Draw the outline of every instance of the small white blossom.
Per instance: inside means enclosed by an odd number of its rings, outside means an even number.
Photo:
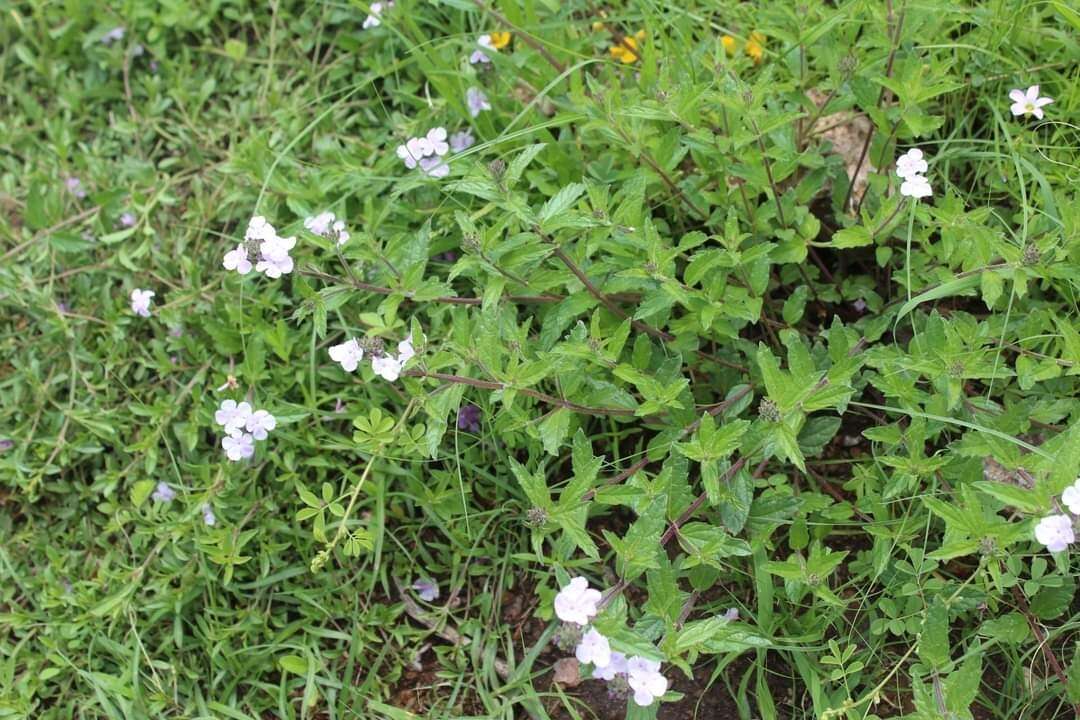
[[[398,343],[398,359],[403,365],[415,355],[415,350],[412,344],[412,338],[410,334],[402,341]]]
[[[475,141],[472,135],[467,129],[456,133],[450,136],[449,141],[450,150],[455,153],[461,152],[467,149],[473,145]]]
[[[659,671],[660,667],[660,662],[640,657],[633,657],[628,660],[628,684],[634,692],[633,698],[635,703],[642,707],[648,707],[659,697],[667,691],[668,681]]]
[[[1050,552],[1059,552],[1066,549],[1070,543],[1075,541],[1072,518],[1063,514],[1056,514],[1041,518],[1035,529],[1035,537],[1037,541],[1046,546]]]
[[[201,511],[203,516],[204,524],[208,526],[212,526],[216,525],[216,517],[209,503],[204,503],[201,508]]]
[[[476,117],[483,111],[492,109],[485,94],[480,88],[475,87],[471,87],[467,89],[466,98],[466,103],[471,116]]]
[[[121,25],[110,30],[102,36],[101,41],[104,44],[109,45],[113,43],[122,40],[125,34],[125,28]]]
[[[335,235],[337,244],[340,246],[344,245],[351,237],[350,233],[346,230],[344,221],[338,220],[340,221],[335,222],[332,228]]]
[[[220,403],[219,408],[215,413],[215,422],[222,427],[227,435],[239,435],[252,416],[252,407],[246,400],[239,403],[231,399],[225,399]]]
[[[1040,120],[1044,118],[1043,106],[1053,103],[1053,98],[1045,97],[1040,97],[1039,85],[1033,85],[1028,88],[1026,92],[1019,89],[1010,90],[1009,97],[1013,102],[1010,109],[1014,116],[1020,116],[1033,115]]]
[[[597,614],[598,610],[597,606],[603,596],[599,590],[589,588],[587,579],[579,576],[572,579],[556,596],[554,602],[554,608],[557,616],[563,621],[583,626],[587,625],[590,619]]]
[[[928,169],[928,165],[923,156],[923,152],[919,148],[914,148],[898,158],[896,164],[896,174],[902,178],[908,178],[915,175],[922,175],[926,173]]]
[[[931,196],[932,190],[927,178],[921,175],[914,175],[905,178],[900,188],[900,192],[903,196],[918,199]]]
[[[578,661],[582,663],[592,663],[597,668],[603,668],[609,665],[612,659],[612,653],[608,639],[594,628],[590,628],[583,636],[576,648],[575,655]]]
[[[599,666],[595,667],[592,674],[593,678],[608,681],[613,680],[616,675],[625,674],[628,672],[628,663],[627,658],[623,653],[613,650],[610,654],[610,661],[604,666]]]
[[[246,458],[250,458],[254,453],[254,439],[252,435],[247,433],[234,435],[227,435],[221,439],[221,443],[222,447],[225,451],[228,459],[235,462]]]
[[[261,409],[252,413],[248,418],[245,424],[246,430],[257,440],[262,440],[266,438],[269,432],[275,429],[276,425],[276,418],[266,410]]]
[[[153,291],[136,288],[130,293],[131,311],[142,317],[150,317],[150,307],[151,299],[157,294]]]
[[[167,504],[176,498],[176,492],[166,483],[163,481],[158,483],[151,497],[155,502]]]
[[[248,226],[245,232],[245,240],[252,241],[263,241],[276,237],[277,233],[273,226],[262,216],[253,216],[249,222]]]
[[[434,178],[442,178],[447,176],[450,170],[449,165],[441,158],[437,156],[432,156],[420,160],[419,164],[422,171],[427,175]]]
[[[403,365],[395,356],[388,354],[372,358],[372,368],[376,374],[389,382],[394,382],[399,378]]]
[[[294,237],[285,238],[276,235],[260,243],[260,258],[255,267],[257,271],[265,273],[268,277],[276,279],[282,275],[290,273],[294,266],[293,260],[288,253],[295,245],[296,241]]]
[[[722,617],[726,620],[730,622],[738,621],[740,616],[738,608],[733,607],[726,610]]]
[[[239,243],[235,249],[226,253],[223,259],[223,267],[228,270],[235,270],[241,275],[246,275],[254,268],[248,257],[247,251],[243,243]]]
[[[474,50],[469,59],[470,64],[487,63],[492,61],[485,51],[498,52],[491,40],[490,35],[485,34],[478,37],[477,43],[481,49]]]
[[[426,139],[430,145],[434,153],[439,156],[445,155],[449,150],[449,146],[446,141],[447,135],[447,131],[442,127],[436,127],[429,130],[426,135]]]
[[[336,217],[333,212],[326,211],[314,216],[310,216],[304,220],[304,227],[314,234],[322,236],[328,236],[330,229],[334,223]]]
[[[1063,491],[1062,496],[1062,500],[1068,508],[1073,514],[1080,515],[1080,477],[1074,483]]]
[[[339,363],[346,372],[354,372],[357,368],[359,363],[363,358],[364,352],[356,339],[350,339],[343,343],[329,348],[329,354],[332,360]]]
[[[362,25],[362,29],[367,29],[381,25],[381,15],[384,10],[393,6],[393,2],[377,2],[370,2],[369,13],[366,17]]]

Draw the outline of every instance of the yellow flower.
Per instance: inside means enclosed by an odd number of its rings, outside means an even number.
[[[500,50],[509,45],[512,36],[510,32],[493,32],[489,34],[490,42],[495,49]]]
[[[625,64],[630,64],[635,62],[639,57],[639,46],[644,40],[646,35],[644,30],[640,30],[633,36],[624,36],[619,44],[609,48],[609,52],[613,58]]]
[[[761,63],[763,56],[763,48],[766,38],[763,33],[756,31],[751,33],[745,49],[746,54],[752,58],[755,64]]]
[[[728,56],[733,56],[736,51],[736,39],[728,34],[721,37],[721,43]]]

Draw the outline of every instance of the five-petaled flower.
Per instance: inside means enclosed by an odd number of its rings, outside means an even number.
[[[225,399],[220,404],[218,409],[215,413],[215,422],[222,427],[228,435],[239,435],[247,424],[253,413],[252,405],[245,401],[237,402],[231,399]]]
[[[625,674],[628,672],[628,659],[623,653],[616,651],[611,651],[609,661],[605,666],[595,666],[592,674],[594,678],[609,681],[613,680],[616,675]]]
[[[633,657],[628,660],[628,684],[634,692],[633,697],[635,703],[642,707],[647,707],[666,692],[668,685],[668,681],[659,671],[661,662],[639,657]]]
[[[257,271],[262,272],[271,278],[277,279],[283,274],[289,274],[295,266],[289,252],[295,245],[296,241],[295,237],[281,237],[276,235],[260,242],[260,257],[255,267]]]
[[[1013,102],[1010,109],[1014,116],[1020,116],[1033,115],[1040,120],[1044,118],[1043,107],[1054,102],[1051,97],[1040,97],[1040,85],[1032,85],[1025,91],[1018,89],[1012,89],[1009,93],[1009,97]]]
[[[249,259],[246,247],[243,243],[238,243],[235,249],[228,252],[224,255],[223,262],[223,267],[228,270],[235,270],[241,275],[245,275],[253,269],[253,266]]]
[[[557,617],[562,621],[584,626],[588,624],[590,619],[598,613],[598,606],[603,594],[598,590],[589,588],[587,579],[581,576],[576,576],[555,596],[554,607]]]
[[[328,352],[332,360],[339,363],[346,372],[354,372],[357,368],[359,363],[363,358],[364,352],[358,341],[354,338],[350,338],[346,342],[330,347]]]
[[[245,425],[246,430],[257,440],[262,440],[267,438],[269,432],[276,428],[276,418],[266,410],[261,409],[253,412],[247,419]]]
[[[466,93],[466,103],[471,116],[476,118],[482,111],[491,110],[492,108],[484,92],[479,87],[469,87]]]
[[[155,295],[154,291],[135,288],[130,295],[130,302],[132,312],[142,317],[150,317],[150,304],[152,299]]]
[[[248,433],[238,433],[235,435],[227,435],[222,438],[221,445],[230,461],[239,461],[246,458],[250,458],[254,453],[254,437]]]
[[[151,497],[155,502],[167,504],[176,498],[176,492],[165,482],[161,481],[157,485]]]
[[[1036,540],[1047,547],[1050,552],[1059,552],[1066,549],[1070,543],[1075,542],[1075,537],[1072,518],[1063,514],[1056,514],[1042,518],[1036,526],[1035,531]]]
[[[449,147],[452,152],[457,153],[464,151],[473,145],[475,141],[471,133],[467,129],[453,134],[449,139]]]
[[[486,63],[490,63],[491,59],[485,51],[497,51],[489,35],[480,35],[477,40],[478,49],[473,51],[469,58],[470,64]]]
[[[924,158],[922,150],[914,148],[898,158],[896,162],[896,174],[900,177],[905,179],[916,175],[922,175],[926,173],[928,169],[928,164]]]
[[[314,234],[322,236],[327,236],[336,218],[335,214],[329,211],[325,211],[314,216],[307,217],[303,223],[305,228]]]
[[[899,190],[903,196],[918,199],[931,196],[932,190],[927,178],[921,175],[913,175],[904,179]]]
[[[598,668],[603,668],[610,664],[612,657],[612,653],[608,639],[594,628],[590,628],[583,636],[576,648],[575,655],[578,661],[582,663],[592,663]]]

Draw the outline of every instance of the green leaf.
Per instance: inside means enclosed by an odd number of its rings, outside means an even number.
[[[950,661],[949,648],[949,627],[948,610],[941,598],[937,596],[927,609],[919,636],[917,651],[920,658],[934,668],[941,669]]]
[[[586,189],[585,185],[581,183],[570,183],[564,187],[544,204],[538,214],[541,230],[545,230],[545,224],[549,221],[556,219],[573,205]]]
[[[293,674],[303,676],[307,674],[308,670],[308,661],[303,657],[296,655],[286,655],[278,658],[278,666],[284,670]]]
[[[136,507],[140,507],[152,493],[155,486],[155,482],[151,480],[144,480],[135,482],[130,490],[130,497],[132,504]]]
[[[558,456],[561,445],[568,433],[572,413],[567,408],[558,408],[549,414],[541,423],[539,427],[540,436],[546,452],[551,455]]]
[[[869,230],[860,224],[852,227],[840,230],[832,236],[832,246],[841,249],[860,247],[870,245],[874,242]]]
[[[554,508],[546,482],[542,474],[538,473],[530,473],[526,468],[510,456],[508,461],[512,471],[522,488],[531,504],[535,507],[550,511]]]

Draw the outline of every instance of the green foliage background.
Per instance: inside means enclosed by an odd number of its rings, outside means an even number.
[[[409,717],[401,698],[421,717],[588,717],[594,707],[577,691],[551,686],[552,595],[573,574],[617,591],[596,624],[621,649],[660,656],[676,686],[658,717],[690,717],[705,692],[724,695],[739,718],[1069,718],[1080,699],[1075,582],[1069,554],[1048,555],[1031,530],[1080,471],[1078,130],[1080,14],[1066,2],[649,2],[399,0],[376,29],[360,29],[369,5],[359,2],[0,2],[0,442],[0,637],[0,717]],[[219,263],[256,212],[298,238],[296,272],[280,280],[226,273]],[[400,340],[411,332],[422,352],[399,383],[343,372],[326,353],[348,335]],[[212,417],[220,399],[246,395],[280,422],[251,463],[226,463]],[[441,182],[404,169],[393,148],[436,125],[476,135]],[[851,193],[844,161],[820,122],[850,110],[874,128],[861,154],[871,170],[866,194]],[[926,152],[935,196],[918,204],[899,196],[891,161],[912,145]],[[341,249],[302,230],[302,218],[327,208],[347,218],[353,239]],[[1008,90],[1037,83],[1053,99],[1044,122],[1010,116]],[[479,33],[514,32],[487,70],[467,64]],[[645,28],[637,62],[612,62],[609,46]],[[151,319],[131,315],[127,295],[137,286],[157,291]],[[420,605],[407,587],[423,576],[439,581],[441,599]],[[456,429],[457,408],[472,402],[483,412],[480,433]],[[494,109],[470,119],[464,93],[482,86]],[[167,507],[149,499],[160,480],[179,493]],[[752,31],[765,36],[762,63],[744,52]],[[75,198],[64,178],[78,176],[89,195]],[[219,523],[203,525],[202,504],[212,504]]]

